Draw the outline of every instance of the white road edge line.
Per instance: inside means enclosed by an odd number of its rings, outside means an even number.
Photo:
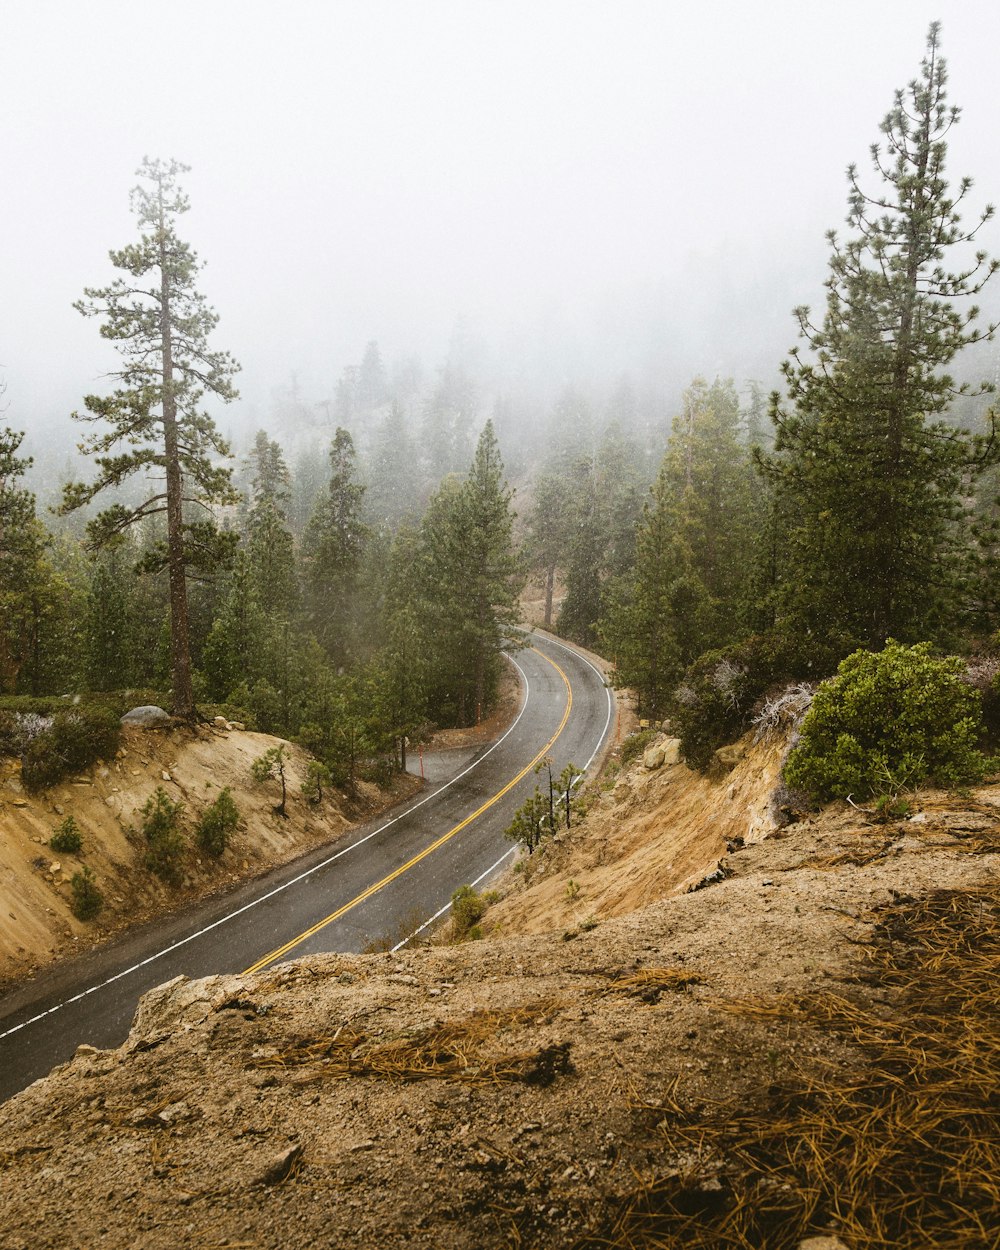
[[[611,694],[611,689],[604,674],[588,659],[577,650],[547,636],[546,640],[554,645],[572,653],[594,670],[601,679],[605,687],[608,701],[608,711],[605,723],[596,745],[583,770],[582,774],[573,779],[571,785],[575,788],[582,780],[605,741],[610,726],[614,705]],[[390,953],[397,953],[411,941],[442,918],[451,908],[450,901],[410,934],[390,949]],[[469,884],[474,888],[485,880],[509,858],[517,853],[518,849],[515,845]]]
[[[199,930],[190,934],[116,974],[0,1033],[2,1040],[124,978],[197,939],[306,879],[350,852],[357,849],[453,785],[481,764],[514,731],[527,708],[531,694],[531,688],[526,673],[512,656],[507,657],[521,675],[525,693],[524,701],[518,715],[505,733],[471,764],[443,785],[364,837],[337,852],[279,886],[256,898]]]

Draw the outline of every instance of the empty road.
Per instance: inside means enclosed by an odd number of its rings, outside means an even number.
[[[193,906],[67,965],[55,968],[0,999],[0,1099],[5,1099],[71,1056],[80,1042],[110,1048],[124,1041],[140,995],[179,974],[190,977],[242,972],[311,953],[361,950],[374,940],[407,933],[422,919],[447,910],[452,891],[463,883],[482,884],[510,863],[513,851],[503,832],[537,782],[533,766],[548,754],[557,774],[571,761],[582,769],[597,756],[612,727],[614,703],[597,669],[575,651],[544,634],[532,634],[529,646],[512,657],[521,675],[523,703],[516,720],[496,742],[457,760],[451,776],[432,781],[418,797],[368,825],[355,827],[339,840],[209,903]]]

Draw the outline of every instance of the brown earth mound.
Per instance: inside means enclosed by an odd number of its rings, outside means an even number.
[[[855,809],[838,807],[727,853],[717,883],[595,924],[596,917],[553,935],[514,935],[510,911],[501,939],[379,955],[313,957],[250,977],[171,983],[145,998],[128,1043],[113,1053],[89,1050],[0,1109],[0,1244],[6,1247],[93,1247],[520,1246],[798,1246],[814,1236],[831,1248],[994,1246],[997,1226],[997,958],[1000,789],[988,786],[969,799],[922,795],[912,819],[876,826]],[[715,784],[722,801],[741,780],[735,773]],[[706,838],[716,846],[717,822],[706,805]],[[630,780],[631,795],[660,783]]]

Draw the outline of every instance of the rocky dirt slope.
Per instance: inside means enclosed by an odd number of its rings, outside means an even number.
[[[758,841],[776,827],[771,803],[785,751],[784,739],[775,737],[755,744],[751,739],[727,751],[727,762],[708,778],[679,763],[678,741],[662,734],[644,754],[645,761],[587,794],[587,819],[543,842],[541,850],[525,860],[497,904],[490,908],[484,926],[491,932],[543,933],[629,913],[651,901],[685,892],[713,871],[730,846]]]
[[[417,783],[407,777],[391,796],[363,784],[358,801],[349,807],[341,794],[327,789],[320,805],[307,804],[300,792],[307,754],[286,742],[288,799],[286,819],[273,811],[280,793],[277,783],[256,784],[251,775],[252,762],[281,741],[263,734],[206,725],[165,730],[124,729],[118,756],[37,796],[26,794],[20,783],[18,761],[0,759],[0,983],[22,978],[53,959],[70,955],[126,927],[220,889],[339,836],[351,821],[400,796]],[[185,805],[183,823],[188,835],[204,810],[227,785],[233,792],[242,819],[229,848],[218,862],[190,851],[184,862],[185,880],[178,889],[166,885],[142,867],[147,845],[141,831],[143,805],[158,786]],[[83,923],[72,916],[70,878],[85,864],[91,869],[106,901],[97,920]],[[60,854],[49,849],[48,840],[67,812],[75,817],[83,837],[80,854]]]
[[[923,794],[911,819],[877,827],[854,808],[837,807],[737,848],[731,834],[755,836],[776,758],[770,747],[712,785],[679,772],[637,768],[599,816],[601,832],[584,832],[580,865],[553,860],[539,880],[501,906],[503,936],[470,944],[373,955],[313,957],[250,977],[171,983],[145,998],[126,1046],[108,1053],[83,1047],[74,1060],[0,1108],[0,1245],[9,1250],[48,1247],[175,1247],[424,1246],[428,1247],[658,1245],[658,1201],[676,1190],[685,1219],[734,1202],[745,1157],[715,1148],[707,1126],[720,1107],[777,1121],[784,1082],[863,1077],[869,1062],[858,1020],[886,1024],[910,1014],[905,986],[871,971],[872,950],[917,950],[904,939],[907,912],[931,897],[977,898],[980,917],[997,911],[1000,790],[989,786],[963,799]],[[614,825],[656,825],[655,808],[671,786],[699,802],[708,862],[729,837],[722,879],[705,888],[652,902],[658,883],[644,888],[639,861],[622,870],[620,892],[586,875],[602,841],[616,854]],[[796,1226],[829,1249],[857,1245],[845,1207],[839,1227],[830,1227],[830,1205],[813,1204]],[[591,919],[569,927],[556,899],[571,868]],[[768,1209],[790,1204],[791,1185],[766,1176],[754,1180],[757,1203]],[[682,854],[663,829],[645,864],[651,882]],[[534,901],[557,928],[546,935],[513,932]],[[691,1235],[685,1246],[731,1244]],[[826,1003],[825,1023],[802,1004]]]

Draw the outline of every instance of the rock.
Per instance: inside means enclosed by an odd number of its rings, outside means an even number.
[[[19,808],[24,808],[28,806],[27,800],[20,798],[15,798],[6,800],[14,807]]]
[[[218,715],[213,718],[213,726],[224,729],[229,727],[227,719],[220,715]]]
[[[158,1112],[157,1117],[165,1126],[171,1126],[177,1122],[191,1118],[192,1113],[187,1103],[181,1101],[169,1105]]]
[[[172,724],[172,717],[163,709],[154,705],[145,705],[128,710],[121,718],[121,723],[142,728],[153,728],[166,727]]]
[[[663,766],[665,755],[663,744],[655,744],[647,749],[644,754],[643,759],[644,767],[650,771],[654,771]]]
[[[192,981],[182,975],[151,990],[140,999],[127,1042],[129,1050],[147,1049],[164,1041],[182,1028],[190,1028],[206,1019],[214,1009],[214,999],[224,981],[232,982],[232,978],[210,977]]]
[[[300,1160],[303,1152],[302,1146],[297,1144],[280,1153],[272,1159],[258,1176],[254,1184],[268,1186],[276,1185],[287,1179]]]
[[[820,1235],[804,1239],[799,1244],[798,1250],[848,1250],[847,1246],[839,1237],[831,1235]]]
[[[682,744],[680,739],[676,737],[670,737],[662,744],[664,753],[664,766],[671,766],[681,763],[681,748]]]
[[[745,753],[746,747],[738,743],[721,747],[714,753],[713,761],[722,771],[729,772],[742,759]]]
[[[98,1048],[92,1045],[83,1043],[77,1046],[74,1056],[75,1059],[90,1057],[100,1054],[101,1052]]]
[[[62,869],[61,862],[55,861],[50,863],[49,867],[49,871],[53,874],[61,873]]]
[[[228,726],[231,730],[244,731],[246,727],[245,723],[236,721],[231,721]]]
[[[6,782],[6,788],[17,794],[23,794],[23,786],[19,779],[15,777],[9,777]]]

